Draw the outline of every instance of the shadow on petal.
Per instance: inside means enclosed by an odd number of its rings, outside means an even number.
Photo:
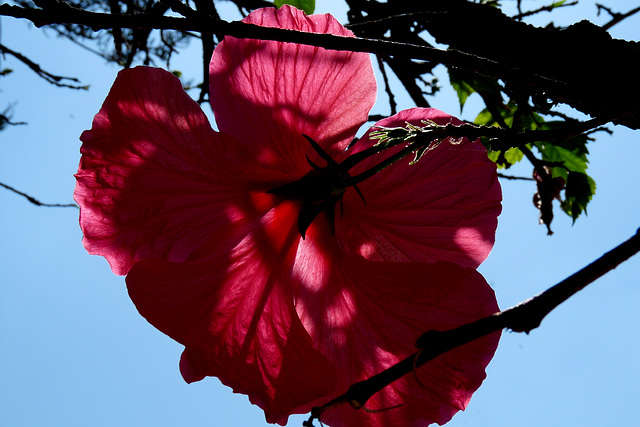
[[[216,236],[212,236],[187,262],[175,263],[159,260],[144,260],[136,263],[127,277],[129,293],[138,310],[150,323],[185,346],[180,365],[183,375],[188,382],[200,380],[206,376],[215,376],[238,393],[247,394],[252,402],[265,410],[267,421],[285,423],[289,414],[309,412],[314,402],[334,392],[337,380],[333,363],[314,347],[312,340],[297,316],[292,300],[293,284],[290,272],[293,259],[300,238],[295,227],[298,206],[289,201],[275,204],[226,257],[220,255]],[[247,212],[247,216],[253,216],[257,212]]]
[[[456,145],[445,141],[425,154],[417,164],[409,165],[412,158],[405,158],[362,182],[359,187],[368,203],[365,207],[355,192],[346,192],[343,200],[344,214],[342,220],[336,222],[336,234],[339,238],[341,246],[347,253],[378,261],[425,262],[447,261],[475,269],[488,255],[494,243],[497,218],[501,211],[501,191],[494,163],[487,158],[486,151],[480,142],[465,139]],[[405,126],[406,122],[421,126],[421,120],[432,120],[441,125],[461,122],[451,116],[434,109],[413,108],[381,121],[377,125],[389,127]],[[369,158],[359,164],[350,172],[352,176],[366,170],[402,147]],[[362,150],[377,142],[369,138],[370,131],[354,146],[354,153]]]
[[[270,165],[283,171],[294,171],[300,177],[309,170],[305,160],[305,153],[313,160],[318,158],[301,134],[309,135],[328,152],[341,152],[355,135],[357,130],[367,119],[376,97],[376,82],[368,54],[327,50],[322,48],[297,44],[226,37],[215,50],[210,66],[210,91],[211,103],[219,129],[244,141],[252,141],[256,150],[261,153],[261,147],[269,147],[269,152],[276,154]],[[353,37],[352,33],[344,28],[330,15],[305,16],[300,10],[284,5],[281,9],[264,8],[252,13],[243,21],[259,25],[293,29],[310,32],[329,33]]]
[[[352,383],[366,379],[416,352],[413,342],[424,332],[431,330],[448,330],[498,311],[494,293],[478,271],[446,262],[428,264],[369,261],[359,257],[349,257],[340,252],[336,244],[314,224],[307,239],[299,245],[296,266],[301,272],[297,276],[296,310],[319,351],[335,363],[339,384],[334,398],[344,393]],[[457,412],[465,408],[472,394],[481,384],[485,376],[485,369],[495,352],[500,334],[496,333],[446,353],[418,369],[415,376],[407,375],[373,396],[366,405],[369,409],[397,408],[387,411],[369,413],[344,405],[323,413],[322,420],[332,426],[422,426],[436,422],[443,425]],[[309,273],[313,259],[323,259],[321,266]]]
[[[176,262],[183,261],[213,233],[243,222],[233,215],[234,205],[242,204],[258,175],[267,181],[271,176],[253,163],[242,145],[229,136],[213,131],[200,107],[183,91],[179,80],[166,71],[150,68],[140,67],[121,71],[101,110],[94,120],[92,129],[83,133],[82,153],[74,196],[81,208],[81,225],[84,235],[84,245],[90,253],[105,256],[116,274],[126,274],[136,260],[147,258],[161,258]],[[220,244],[221,249],[234,247],[237,239]]]

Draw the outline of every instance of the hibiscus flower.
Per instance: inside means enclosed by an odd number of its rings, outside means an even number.
[[[351,188],[340,187],[341,180],[367,171],[389,154],[371,156],[345,171],[340,163],[377,142],[368,131],[353,147],[345,151],[375,103],[376,85],[369,55],[293,44],[226,37],[216,48],[210,65],[210,98],[218,130],[214,132],[201,108],[184,92],[178,79],[164,70],[142,67],[121,71],[89,131],[84,132],[75,198],[81,207],[80,221],[87,251],[104,256],[116,274],[125,275],[129,293],[139,312],[154,326],[185,346],[179,370],[188,383],[213,375],[264,409],[267,421],[284,424],[291,413],[303,413],[345,392],[352,383],[365,379],[415,352],[413,343],[424,331],[449,329],[498,311],[493,291],[475,268],[486,258],[493,244],[501,196],[495,170],[480,142],[445,140],[414,165],[403,159]],[[333,426],[419,426],[445,422],[464,407],[485,377],[484,371],[497,346],[499,334],[493,334],[446,353],[371,397],[368,409],[396,408],[374,413],[342,406],[325,411],[321,421]],[[258,9],[243,21],[259,25],[353,37],[331,15],[307,16],[293,7]],[[381,121],[378,126],[422,125],[425,119],[442,125],[459,121],[437,110],[415,108]]]

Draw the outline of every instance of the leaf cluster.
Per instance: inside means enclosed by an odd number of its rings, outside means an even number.
[[[504,148],[493,149],[488,142],[489,156],[500,168],[508,168],[526,158],[532,162],[534,179],[537,183],[537,190],[534,196],[534,205],[540,210],[542,223],[549,227],[553,218],[551,202],[555,199],[559,200],[562,210],[574,220],[587,211],[587,205],[595,193],[595,181],[587,174],[589,137],[585,134],[559,139],[540,140]],[[553,105],[546,99],[538,94],[531,95],[512,91],[494,78],[453,70],[449,70],[450,81],[457,94],[462,109],[467,99],[471,94],[476,93],[482,97],[486,107],[475,117],[474,124],[485,126],[495,126],[520,132],[532,130],[545,131],[551,136],[577,124],[577,120],[561,115],[549,118]],[[504,97],[509,97],[509,101],[504,101]],[[560,195],[564,190],[564,198]],[[537,152],[537,157],[532,151]],[[553,189],[548,191],[543,188]]]
[[[576,2],[558,1],[535,10],[523,11],[520,2],[518,16],[510,18],[500,12],[500,1],[485,1],[473,2],[460,0],[436,1],[425,4],[402,0],[384,2],[351,0],[347,2],[351,7],[349,14],[352,29],[358,36],[380,38],[430,47],[430,39],[449,46],[450,50],[468,53],[507,64],[512,57],[518,58],[523,69],[529,69],[529,61],[537,61],[534,52],[544,51],[551,40],[558,36],[570,45],[578,34],[589,34],[598,40],[607,38],[588,26],[578,26],[567,31],[544,30],[540,31],[518,21],[524,17],[572,5]],[[587,174],[589,137],[585,134],[547,140],[520,142],[516,138],[509,144],[490,147],[489,155],[502,169],[526,159],[531,163],[536,184],[534,203],[541,213],[541,222],[550,227],[553,216],[552,200],[559,200],[563,211],[575,221],[586,209],[595,192],[595,181]],[[480,96],[485,106],[473,122],[478,125],[494,126],[513,131],[514,135],[537,130],[546,130],[551,135],[573,127],[578,121],[561,113],[559,106],[564,99],[564,84],[556,94],[538,87],[499,77],[483,71],[473,71],[468,68],[448,65],[449,82],[456,92],[462,109],[471,95]],[[417,106],[429,106],[428,96],[439,89],[427,87],[436,64],[417,60],[382,57],[382,62],[394,72]],[[394,113],[395,101],[390,94],[390,112]],[[549,74],[563,82],[566,76],[559,74]],[[542,191],[541,187],[555,188],[559,191]],[[595,114],[591,108],[586,106],[584,111]]]

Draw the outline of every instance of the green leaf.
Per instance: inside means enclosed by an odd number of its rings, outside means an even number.
[[[584,212],[586,215],[586,208],[593,195],[595,194],[596,186],[595,181],[586,174],[577,172],[569,172],[568,175],[565,190],[565,200],[560,204],[565,213],[571,216],[574,222]]]
[[[535,142],[536,146],[542,154],[543,160],[553,162],[561,162],[565,167],[571,171],[585,173],[588,166],[587,156],[565,148],[555,145],[542,142]]]
[[[586,208],[596,191],[596,182],[586,174],[588,166],[588,138],[582,134],[567,140],[551,144],[545,141],[540,141],[533,143],[541,154],[544,161],[559,163],[563,166],[556,166],[551,169],[551,175],[555,178],[563,178],[566,184],[564,198],[561,204],[563,211],[575,221],[584,211],[586,215]],[[563,121],[552,121],[541,124],[540,129],[549,130],[556,130],[568,125]]]
[[[544,141],[540,141],[533,143],[541,154],[544,161],[553,162],[561,163],[568,171],[586,173],[588,166],[588,160],[587,156],[588,152],[587,145],[588,141],[586,136],[580,135],[562,142],[552,144]],[[539,127],[545,130],[554,130],[561,126],[567,126],[562,122],[548,122]],[[566,178],[566,174],[562,177]]]
[[[315,9],[315,0],[274,0],[274,5],[278,8],[286,4],[293,6],[303,11],[308,15],[313,14]]]
[[[460,111],[462,112],[465,103],[469,95],[473,94],[476,91],[468,83],[458,77],[456,73],[453,73],[450,69],[449,74],[450,83],[456,92],[457,94],[460,105]]]
[[[500,155],[500,151],[497,151],[489,149],[487,150],[488,158],[495,163],[497,163]],[[498,167],[501,167],[501,165],[498,165]]]
[[[507,104],[498,104],[494,105],[495,109],[500,115],[508,127],[512,127],[514,119],[514,114],[517,108],[517,106],[511,101]],[[498,122],[489,110],[488,108],[484,108],[478,115],[474,120],[474,124],[486,126],[498,126]]]
[[[509,149],[504,153],[504,157],[507,162],[512,165],[522,160],[524,156],[524,153],[517,147],[513,147]]]
[[[469,95],[477,92],[482,97],[485,102],[490,102],[493,104],[502,104],[501,87],[497,79],[484,76],[475,73],[463,71],[458,69],[448,69],[450,83],[457,93],[461,111]]]
[[[524,153],[520,149],[516,147],[512,147],[504,151],[499,150],[497,151],[489,149],[487,153],[490,160],[496,163],[499,169],[509,168],[516,163],[520,161],[524,158]]]
[[[474,120],[474,124],[479,125],[487,126],[491,126],[495,125],[495,121],[493,117],[489,111],[485,108],[478,115]]]

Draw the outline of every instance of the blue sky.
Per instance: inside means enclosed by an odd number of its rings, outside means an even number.
[[[39,208],[0,188],[0,426],[118,426],[261,426],[266,425],[262,411],[212,378],[188,386],[177,371],[181,346],[154,329],[137,313],[127,294],[123,278],[113,275],[104,259],[89,255],[83,250],[76,209]],[[640,323],[640,256],[625,263],[558,308],[530,335],[505,332],[484,383],[466,411],[455,416],[449,426],[627,426],[637,424],[637,398],[640,394],[640,343],[636,326]],[[522,181],[503,181],[504,204],[493,252],[480,269],[495,290],[501,307],[507,308],[548,288],[632,235],[640,225],[638,186],[640,179],[640,133],[613,126],[614,136],[600,134],[591,147],[590,175],[597,181],[597,193],[585,216],[574,223],[557,209],[552,238],[537,223],[537,210],[532,206],[533,184]],[[52,73],[75,76],[92,88],[87,92],[52,87],[12,58],[2,59],[2,66],[16,71],[0,81],[0,109],[14,102],[13,119],[29,123],[0,132],[0,181],[30,194],[44,202],[70,203],[79,156],[79,134],[90,126],[118,70],[97,57],[23,21],[1,17],[1,42],[23,53]],[[601,24],[608,19],[596,16],[595,2],[584,1],[582,8],[564,12],[558,22],[565,24],[587,17]],[[175,67],[197,77],[199,48],[195,46],[175,60]],[[640,15],[612,29],[615,37],[639,40]],[[458,102],[450,90],[443,90],[431,105],[459,116]],[[318,0],[318,12],[333,12],[344,22],[344,11],[333,2]],[[471,97],[462,117],[472,120],[478,110],[478,99]],[[387,114],[386,98],[381,91],[374,113]],[[618,10],[631,9],[637,2],[615,1]],[[290,418],[289,426],[301,426],[303,415]],[[530,176],[530,167],[518,167],[513,173]],[[405,95],[398,98],[400,108],[412,105]],[[547,3],[525,0],[525,6]],[[441,81],[447,80],[440,68]]]

